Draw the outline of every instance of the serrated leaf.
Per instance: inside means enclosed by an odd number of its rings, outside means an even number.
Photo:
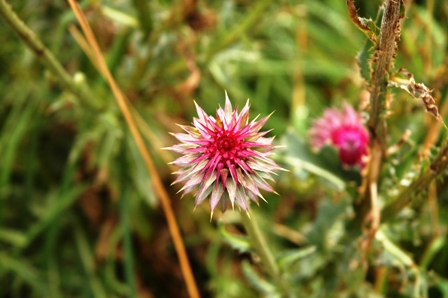
[[[370,81],[370,76],[371,72],[370,65],[370,51],[375,44],[376,34],[376,30],[380,25],[384,11],[384,7],[382,5],[378,11],[378,13],[375,22],[369,19],[359,18],[361,23],[369,28],[367,31],[362,30],[368,37],[365,42],[363,47],[356,57],[358,66],[360,67],[360,74],[366,81]],[[351,2],[350,0],[346,3]]]
[[[354,0],[347,0],[346,3],[350,18],[352,21],[358,28],[361,31],[373,42],[376,43],[375,24],[373,20],[359,17],[357,13],[357,10],[354,4]]]
[[[360,69],[360,73],[363,78],[367,81],[370,81],[370,75],[371,71],[370,70],[370,66],[369,61],[370,63],[369,51],[371,48],[371,42],[367,39],[365,42],[363,47],[356,57],[358,65]]]
[[[318,205],[318,215],[312,227],[306,236],[310,243],[317,245],[321,249],[330,248],[334,246],[343,234],[342,219],[347,212],[349,204],[347,200],[338,202],[326,199],[328,200],[322,200]]]

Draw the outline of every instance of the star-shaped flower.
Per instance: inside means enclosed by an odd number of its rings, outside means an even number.
[[[258,204],[258,198],[264,199],[260,192],[260,189],[270,192],[275,192],[265,179],[273,180],[271,175],[276,170],[284,170],[268,157],[277,146],[272,145],[274,137],[267,138],[263,137],[270,131],[259,132],[270,116],[249,122],[249,100],[239,114],[236,108],[234,111],[226,92],[226,100],[224,109],[220,107],[216,113],[216,118],[208,115],[195,102],[198,118],[193,119],[193,126],[179,126],[187,133],[177,133],[172,135],[182,143],[166,148],[184,155],[171,163],[181,168],[175,172],[178,176],[174,183],[187,181],[181,190],[186,194],[196,189],[195,206],[200,205],[206,198],[210,197],[210,206],[212,213],[219,202],[221,209],[224,213],[229,202],[233,209],[235,203],[243,210],[247,212],[249,199]]]

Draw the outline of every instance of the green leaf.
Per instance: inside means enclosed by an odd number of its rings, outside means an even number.
[[[409,268],[414,266],[415,264],[411,257],[396,244],[388,238],[388,237],[382,230],[378,230],[375,236],[376,240],[380,242],[384,248],[384,252],[385,260],[388,260],[392,264],[400,266],[404,266]]]
[[[243,272],[246,278],[248,279],[252,286],[253,286],[267,297],[269,297],[276,298],[276,297],[280,298],[282,296],[278,293],[276,293],[276,287],[259,276],[250,263],[246,260],[245,259],[242,263]]]
[[[3,241],[11,244],[18,247],[22,247],[26,244],[27,240],[27,238],[22,232],[14,230],[3,228],[1,229],[0,230],[0,241]]]
[[[222,221],[218,221],[218,230],[224,241],[232,247],[242,253],[246,252],[250,252],[253,248],[251,243],[249,237],[245,236],[232,234],[226,231],[224,225]]]
[[[74,228],[74,235],[81,262],[84,268],[86,276],[86,280],[90,284],[91,290],[93,297],[103,298],[108,297],[101,281],[95,273],[95,264],[93,252],[88,241],[87,236],[78,223],[75,223]]]
[[[50,195],[57,197],[57,200],[49,198],[48,201],[56,201],[56,203],[50,205],[45,213],[40,220],[31,227],[27,232],[27,246],[39,234],[51,225],[58,215],[62,214],[64,212],[78,199],[80,194],[86,189],[86,185],[81,184],[73,187],[66,191],[62,193],[57,192]]]
[[[370,67],[370,50],[372,47],[371,42],[367,39],[364,44],[363,48],[362,49],[356,57],[358,65],[360,69],[360,73],[363,78],[367,81],[370,81],[370,72],[371,74]]]
[[[341,220],[346,213],[349,206],[349,200],[344,200],[339,202],[327,199],[319,202],[318,207],[318,214],[316,219],[306,236],[310,243],[315,244],[320,249],[332,249],[336,245],[338,241],[344,234],[344,228]]]
[[[439,236],[431,241],[424,253],[420,262],[420,267],[423,269],[427,269],[428,266],[435,256],[445,245],[447,241],[446,237],[444,236]]]
[[[314,246],[310,246],[298,249],[291,250],[283,253],[277,258],[277,261],[280,267],[287,267],[292,264],[315,253],[317,248],[313,245]]]
[[[22,279],[36,289],[43,295],[44,293],[43,283],[39,279],[39,277],[35,269],[31,267],[22,261],[14,258],[0,251],[0,271],[12,271],[16,275]]]
[[[286,149],[286,153],[280,156],[278,160],[282,160],[291,166],[293,172],[299,177],[306,177],[305,173],[308,172],[323,178],[330,183],[338,190],[343,190],[345,187],[345,181],[331,172],[323,166],[324,161],[322,159],[318,159],[316,154],[311,151],[308,144],[307,144],[297,137],[292,131],[288,131],[282,139],[281,143],[285,145]]]
[[[448,297],[448,280],[447,280],[443,278],[437,277],[439,278],[436,278],[435,284],[437,287],[442,293],[442,297]]]
[[[22,106],[17,105],[18,109],[13,111],[18,113],[11,113],[7,120],[7,127],[12,129],[9,131],[2,130],[2,137],[0,140],[0,152],[2,161],[0,163],[0,190],[4,187],[8,186],[15,156],[19,153],[18,147],[24,135],[31,125],[33,119],[32,117],[36,110],[33,104],[26,104]]]

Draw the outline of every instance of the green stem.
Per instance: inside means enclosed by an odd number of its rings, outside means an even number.
[[[144,0],[132,0],[133,4],[137,12],[138,17],[141,29],[142,29],[144,33],[144,37],[143,40],[146,40],[153,28],[153,21],[152,14],[151,14],[149,2]]]
[[[277,265],[274,257],[268,246],[267,242],[260,229],[256,219],[253,213],[251,213],[251,218],[247,215],[241,213],[241,220],[243,224],[248,235],[251,239],[252,244],[259,256],[266,269],[271,276],[275,280],[277,284],[286,295],[287,292],[287,288],[281,276]]]
[[[385,222],[395,217],[405,206],[411,202],[411,200],[417,196],[419,192],[428,188],[431,182],[445,171],[448,165],[448,144],[445,144],[429,167],[429,169],[423,172],[421,176],[415,180],[414,180],[412,184],[403,190],[399,195],[395,201],[384,207],[382,214],[382,221]]]
[[[82,101],[88,105],[99,110],[101,105],[97,98],[92,93],[88,91],[86,86],[79,85],[64,68],[49,49],[45,47],[38,37],[34,33],[17,15],[12,9],[10,4],[4,0],[0,0],[0,16],[7,24],[29,48],[33,51],[36,56],[59,80],[63,87],[73,93]]]

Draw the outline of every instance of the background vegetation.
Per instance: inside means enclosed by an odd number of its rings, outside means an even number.
[[[409,193],[411,202],[384,222],[369,249],[362,249],[364,236],[355,220],[357,191],[362,180],[358,170],[341,168],[336,152],[328,148],[319,153],[310,152],[307,132],[314,118],[319,117],[326,107],[339,106],[345,101],[365,112],[368,100],[367,83],[361,74],[355,58],[366,44],[366,36],[350,21],[345,1],[272,1],[117,0],[80,2],[115,78],[134,108],[133,114],[170,196],[202,297],[275,297],[277,293],[252,250],[239,221],[239,212],[216,213],[210,223],[208,204],[203,204],[193,212],[194,202],[191,194],[180,200],[179,185],[169,187],[174,169],[168,163],[176,158],[171,152],[160,150],[176,142],[168,132],[180,130],[174,123],[189,124],[195,115],[193,99],[210,114],[224,104],[224,89],[240,108],[249,97],[252,117],[273,113],[265,128],[285,147],[277,152],[276,161],[291,172],[280,173],[274,187],[280,196],[265,194],[268,202],[252,209],[268,238],[291,292],[298,297],[448,297],[448,187],[443,174],[429,188]],[[106,81],[101,75],[71,9],[65,1],[34,1],[10,0],[13,9],[64,67],[84,93],[75,94],[60,82],[60,77],[51,72],[3,19],[0,26],[0,297],[188,297],[185,284],[163,213],[149,174]],[[423,104],[397,88],[390,95],[388,146],[399,144],[396,153],[388,157],[382,169],[379,190],[380,206],[389,205],[426,171],[446,139],[445,129],[425,111]],[[448,110],[448,56],[447,52],[448,2],[441,0],[405,1],[406,12],[395,62],[396,69],[404,67],[433,91],[443,118]],[[359,16],[375,19],[382,0],[356,2]],[[410,138],[402,138],[407,129],[411,132]]]

